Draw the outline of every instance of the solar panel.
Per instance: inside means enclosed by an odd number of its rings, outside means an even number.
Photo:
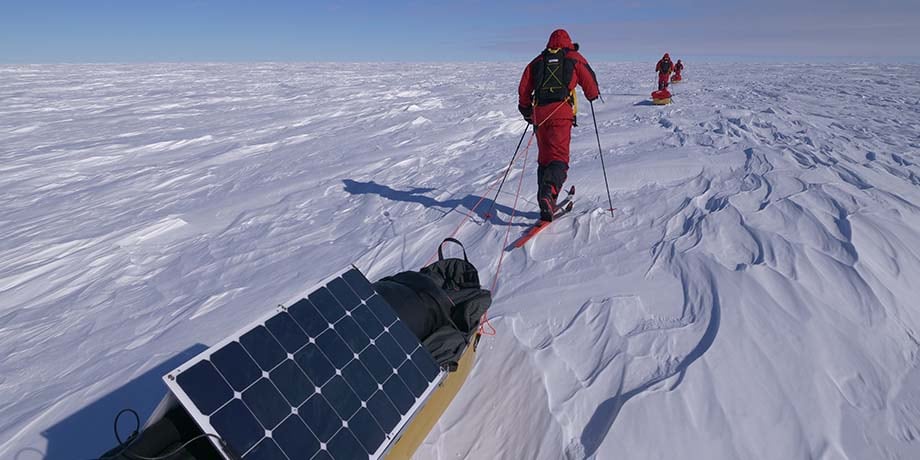
[[[234,455],[246,460],[332,459],[336,460],[375,459],[381,457],[444,376],[429,354],[359,270],[349,267],[287,307],[281,306],[163,377],[168,386],[206,433],[216,434],[228,444]]]

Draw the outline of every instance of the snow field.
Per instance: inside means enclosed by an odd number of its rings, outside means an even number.
[[[499,335],[483,339],[474,373],[416,458],[911,459],[920,451],[920,312],[913,283],[920,271],[920,83],[917,66],[712,65],[687,63],[684,82],[673,87],[674,104],[658,108],[645,104],[655,79],[645,63],[595,64],[606,103],[595,103],[616,214],[610,218],[589,108],[582,99],[579,127],[574,129],[569,183],[577,185],[576,211],[504,258],[490,316]],[[523,64],[344,64],[0,66],[0,261],[0,450],[0,457],[20,460],[90,458],[112,446],[111,417],[125,405],[149,411],[162,395],[161,368],[206,345],[352,261],[373,280],[424,264],[504,169],[525,126],[516,112],[516,85]],[[458,233],[487,286],[495,273],[520,175],[520,161],[508,179],[491,222],[475,216]],[[535,144],[531,149],[511,239],[536,217]]]

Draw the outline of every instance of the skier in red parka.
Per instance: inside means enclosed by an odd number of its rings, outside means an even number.
[[[599,97],[599,89],[595,74],[584,57],[578,51],[578,45],[572,43],[570,36],[565,30],[560,29],[553,31],[544,51],[525,68],[519,86],[519,110],[527,122],[534,124],[539,149],[538,160],[538,188],[537,199],[540,207],[541,221],[551,221],[556,208],[556,201],[566,179],[569,161],[571,130],[575,123],[577,111],[576,86],[580,84],[587,100],[592,101]]]
[[[665,53],[663,57],[656,65],[656,72],[658,72],[658,90],[667,89],[670,80],[670,76],[673,66],[668,53]]]

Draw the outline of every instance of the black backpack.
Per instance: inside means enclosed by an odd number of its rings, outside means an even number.
[[[456,370],[460,358],[479,326],[480,319],[491,304],[491,292],[481,288],[477,268],[469,262],[463,245],[457,239],[447,238],[439,245],[438,260],[416,272],[408,271],[384,278],[373,284],[375,289],[394,309],[400,318],[418,338],[439,364],[450,372]],[[442,250],[443,245],[448,242],[456,243],[463,248],[463,259],[455,258],[444,259]]]
[[[444,290],[453,305],[451,319],[457,328],[465,333],[471,333],[478,328],[480,319],[491,304],[491,294],[489,290],[482,289],[477,270],[473,264],[469,262],[465,249],[459,241],[453,238],[446,238],[439,246],[438,252],[439,260],[421,269],[420,273],[427,275]],[[460,246],[463,251],[463,259],[455,258],[445,259],[442,251],[443,245],[449,241]]]
[[[660,72],[665,73],[669,73],[671,69],[672,63],[671,61],[667,60],[663,60],[660,67]]]
[[[574,73],[575,61],[566,57],[568,49],[562,48],[554,51],[549,49],[544,50],[541,55],[542,59],[534,64],[533,73],[533,80],[536,84],[534,92],[535,104],[540,105],[562,101],[569,97],[570,93],[569,87]]]

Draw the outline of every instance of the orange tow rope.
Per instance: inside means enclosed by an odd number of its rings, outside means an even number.
[[[516,193],[511,216],[502,247],[500,249],[499,261],[496,270],[491,288],[492,293],[496,291],[498,277],[502,266],[503,259],[516,213],[517,204],[519,199],[528,157],[529,157],[529,150],[536,133],[536,128],[528,141],[524,151],[524,163],[522,167],[521,175]],[[486,313],[484,313],[481,319],[479,331],[481,335],[493,336],[497,333],[495,328],[490,322]],[[538,128],[552,117],[561,107],[565,106],[571,95],[558,104],[556,108],[542,121],[534,126]],[[492,332],[486,332],[486,325]]]
[[[501,249],[500,255],[498,263],[491,287],[491,292],[495,292],[499,275],[501,270],[503,259],[510,235],[516,213],[516,209],[522,186],[529,154],[529,149],[532,144],[534,136],[532,135],[527,144],[524,150],[524,161],[521,172],[513,206],[512,207],[512,212]],[[484,313],[481,320],[479,332],[483,335],[496,335],[496,331],[494,327],[489,321],[487,313]],[[486,332],[485,328],[486,324],[491,330],[491,332]]]
[[[501,173],[492,183],[488,190],[484,193],[473,207],[468,211],[449,236],[449,238],[454,238],[465,223],[470,219],[477,209],[491,192],[498,184],[505,173]],[[436,250],[423,266],[430,265],[437,257],[437,252]],[[531,134],[531,141],[534,135],[535,134]],[[530,146],[530,140],[527,145]]]
[[[561,107],[566,106],[571,96],[569,96],[564,100],[559,102],[557,106],[544,120],[539,123],[535,123],[535,128],[529,139],[524,151],[524,160],[512,210],[510,221],[504,239],[503,245],[500,249],[500,254],[498,263],[490,291],[495,292],[500,271],[516,213],[516,208],[520,196],[527,160],[529,157],[529,150],[536,135],[536,128],[538,128],[552,117]],[[471,218],[475,211],[490,193],[493,188],[498,185],[499,181],[504,176],[504,172],[502,175],[498,176],[486,192],[466,214],[450,235],[451,238],[455,237],[464,224]],[[493,336],[497,334],[495,327],[491,324],[486,313],[481,316],[479,331],[480,335]],[[438,255],[436,251],[424,266],[426,266],[432,263]]]

